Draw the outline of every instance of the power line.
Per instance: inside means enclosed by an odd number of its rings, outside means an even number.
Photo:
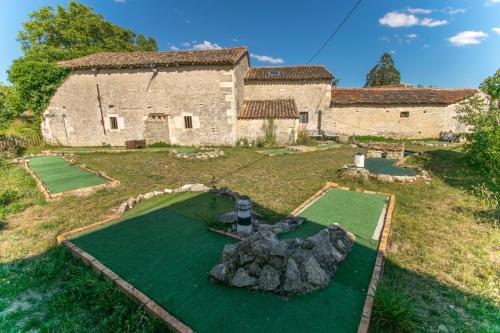
[[[309,60],[306,64],[310,64],[321,52],[328,44],[334,37],[342,27],[347,21],[361,3],[364,0],[358,0],[351,10],[347,15],[341,22],[329,37],[325,42],[318,50]]]

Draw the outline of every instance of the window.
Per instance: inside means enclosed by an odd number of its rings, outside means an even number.
[[[307,124],[308,122],[308,112],[300,112],[299,115],[299,123],[302,124]]]
[[[118,129],[118,121],[117,117],[109,117],[110,123],[110,129]]]
[[[185,129],[186,128],[192,128],[192,117],[190,116],[184,116]]]
[[[406,111],[404,112],[400,112],[400,118],[409,118],[410,114],[410,112]]]

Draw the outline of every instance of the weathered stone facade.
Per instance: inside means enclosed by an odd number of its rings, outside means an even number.
[[[42,132],[48,143],[72,146],[124,146],[127,140],[145,140],[148,144],[159,142],[181,145],[235,145],[241,138],[251,142],[263,137],[263,125],[266,121],[261,109],[256,112],[261,116],[240,117],[243,107],[251,101],[276,105],[276,114],[280,114],[283,105],[294,105],[283,115],[275,117],[277,143],[284,144],[292,143],[300,132],[346,135],[378,135],[409,138],[438,138],[440,132],[463,132],[467,129],[455,119],[457,102],[478,92],[472,89],[446,89],[399,87],[379,89],[331,89],[332,74],[323,66],[250,67],[247,48],[234,48],[205,51],[141,52],[100,53],[59,63],[73,71],[56,92],[43,115]]]
[[[157,73],[144,69],[120,69],[78,70],[73,72],[57,91],[44,114],[42,129],[45,138],[50,143],[72,146],[98,146],[104,144],[115,146],[123,146],[127,140],[147,139],[148,143],[161,141],[172,144],[193,145],[234,145],[237,140],[237,110],[243,99],[241,74],[248,66],[248,58],[244,58],[237,66],[186,66],[178,68],[159,68]],[[185,116],[191,116],[192,128],[185,128]],[[116,117],[117,129],[112,129],[110,117]],[[152,119],[152,114],[162,117],[158,119]],[[101,123],[101,108],[103,121]]]
[[[327,128],[340,134],[353,135],[368,135],[393,137],[400,138],[438,138],[441,131],[452,131],[456,133],[464,132],[467,128],[455,119],[457,103],[451,105],[404,105],[400,106],[382,105],[384,106],[372,105],[346,106],[344,107],[337,106],[331,107],[329,111],[324,115],[322,123],[323,128]],[[409,112],[408,117],[402,117],[403,112]]]

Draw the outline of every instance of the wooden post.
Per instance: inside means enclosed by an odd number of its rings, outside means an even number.
[[[100,111],[101,118],[101,122],[103,130],[104,135],[106,136],[106,131],[105,126],[103,113],[101,101],[100,90],[99,91],[99,86],[96,82],[97,96],[97,98]]]

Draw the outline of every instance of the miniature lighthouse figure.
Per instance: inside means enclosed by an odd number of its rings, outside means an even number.
[[[237,228],[236,230],[238,234],[244,234],[249,235],[252,231],[252,219],[251,215],[252,203],[248,196],[243,195],[236,199],[235,207],[237,212]]]

